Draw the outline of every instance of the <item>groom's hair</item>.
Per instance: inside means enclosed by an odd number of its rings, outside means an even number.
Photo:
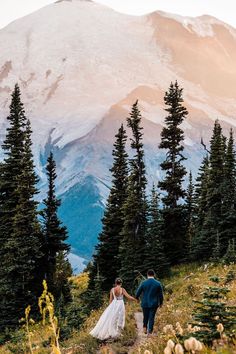
[[[150,269],[147,271],[147,276],[149,276],[154,277],[155,275],[155,274],[154,270]]]

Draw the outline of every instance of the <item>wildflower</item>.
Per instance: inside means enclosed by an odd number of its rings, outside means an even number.
[[[197,349],[195,350],[200,351],[204,350],[203,349],[203,344],[199,341],[197,341]]]
[[[191,349],[191,347],[189,339],[186,339],[184,342],[184,346],[187,351],[190,351]]]
[[[184,350],[181,344],[178,343],[175,347],[175,354],[184,354]]]
[[[183,334],[183,330],[179,322],[177,322],[176,325],[176,330],[178,334],[182,336]]]
[[[173,331],[173,326],[171,325],[167,325],[163,328],[163,332],[165,333],[169,333],[167,332]]]
[[[224,330],[224,327],[222,323],[219,323],[217,326],[217,330],[221,335]]]
[[[171,349],[172,350],[175,346],[175,344],[170,338],[167,343],[167,347]]]
[[[192,330],[194,332],[200,331],[201,329],[202,328],[198,326],[194,326]]]
[[[203,347],[202,343],[195,338],[194,337],[190,337],[190,338],[184,341],[184,346],[187,351],[200,351],[204,348]]]
[[[171,349],[168,347],[167,346],[164,350],[164,354],[172,354],[172,349]]]
[[[192,325],[189,324],[187,327],[187,331],[190,332],[192,332],[192,328],[193,330]]]
[[[198,342],[196,338],[192,337],[189,339],[191,340],[190,345],[191,343],[191,349],[195,351],[196,349],[197,351],[198,346]]]

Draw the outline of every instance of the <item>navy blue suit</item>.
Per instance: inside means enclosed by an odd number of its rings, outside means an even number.
[[[143,326],[148,329],[148,333],[152,333],[153,329],[155,315],[158,307],[162,305],[163,301],[163,292],[161,283],[153,278],[148,278],[148,279],[142,282],[138,289],[136,293],[136,298],[138,299],[142,294],[142,300],[141,304],[143,311]]]

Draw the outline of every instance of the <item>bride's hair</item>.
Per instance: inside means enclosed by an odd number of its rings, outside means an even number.
[[[122,279],[120,278],[116,278],[115,281],[115,285],[122,285]]]

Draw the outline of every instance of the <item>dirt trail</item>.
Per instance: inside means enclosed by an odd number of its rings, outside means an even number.
[[[143,316],[142,312],[136,312],[134,316],[135,316],[137,331],[137,337],[135,342],[133,346],[129,349],[128,354],[132,354],[137,353],[136,349],[138,346],[146,341],[147,337],[148,336],[143,333]]]

